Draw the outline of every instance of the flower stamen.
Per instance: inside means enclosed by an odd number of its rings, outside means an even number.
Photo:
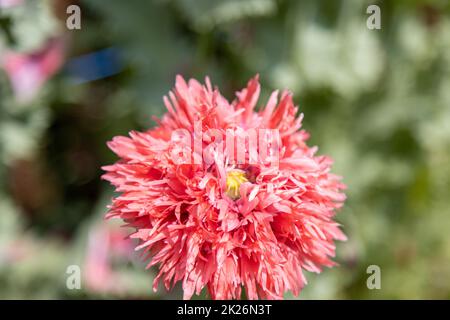
[[[239,198],[240,198],[240,185],[245,182],[248,182],[245,172],[238,170],[234,170],[228,172],[226,180],[226,187],[227,185],[226,193],[231,199],[235,200]]]

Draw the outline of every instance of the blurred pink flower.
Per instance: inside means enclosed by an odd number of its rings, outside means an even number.
[[[32,244],[35,243],[27,238],[22,238],[20,239],[16,239],[9,241],[0,244],[0,268],[4,264],[9,265],[7,264],[12,264],[20,262],[33,256],[33,248]]]
[[[87,288],[92,291],[102,293],[121,293],[126,289],[119,276],[113,267],[113,260],[116,258],[130,260],[133,252],[132,240],[126,239],[126,232],[123,228],[101,225],[95,227],[90,231],[89,235],[84,267],[84,275]]]
[[[167,290],[181,280],[185,299],[207,287],[212,299],[240,299],[243,286],[249,299],[281,299],[287,290],[298,296],[306,281],[302,270],[320,273],[323,266],[332,267],[335,263],[330,259],[336,254],[334,241],[347,239],[333,219],[336,209],[342,206],[345,195],[339,191],[345,187],[337,176],[330,173],[332,160],[325,156],[315,156],[317,149],[306,146],[308,134],[300,129],[302,116],[297,117],[297,107],[293,104],[292,94],[285,90],[278,99],[278,91],[274,92],[264,108],[255,111],[260,91],[258,77],[250,80],[246,88],[237,93],[237,97],[231,104],[206,80],[206,87],[191,78],[188,83],[179,75],[174,90],[164,100],[168,111],[155,128],[142,133],[132,131],[129,137],[115,137],[108,145],[121,159],[113,165],[105,166],[103,178],[111,182],[121,194],[114,198],[108,217],[119,217],[136,230],[130,237],[138,239],[145,258],[153,258],[147,267],[159,264],[159,273],[153,282],[155,292],[161,277]],[[252,163],[250,153],[245,151],[245,162],[235,161],[234,150],[247,146],[247,141],[234,146],[226,137],[230,129],[237,138],[245,129],[274,129],[279,135],[279,163],[268,166],[261,161]],[[194,158],[200,155],[201,161],[179,163],[173,157],[173,150],[192,150],[192,145],[180,145],[179,130],[184,129],[205,148],[205,152],[192,154]],[[226,142],[226,151],[222,153],[218,143],[211,147],[212,133],[215,137],[214,141]]]
[[[23,0],[0,0],[0,8],[8,8],[13,7],[19,5],[23,3]]]
[[[21,53],[8,51],[0,56],[0,66],[2,66],[8,75],[15,95],[18,101],[23,102],[28,102],[33,98],[45,82],[59,70],[63,63],[64,57],[64,47],[62,39],[53,39],[48,41],[44,47],[37,52],[29,53]]]

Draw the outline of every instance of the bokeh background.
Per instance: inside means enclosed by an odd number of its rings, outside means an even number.
[[[183,297],[179,286],[170,292],[150,290],[155,271],[146,271],[131,243],[124,239],[129,230],[120,227],[120,221],[104,221],[106,206],[113,195],[113,189],[101,179],[101,166],[117,160],[104,144],[115,135],[124,135],[132,129],[143,130],[155,124],[150,117],[164,113],[162,97],[173,86],[176,73],[202,80],[207,74],[228,99],[232,99],[235,91],[243,87],[249,78],[259,72],[263,88],[261,104],[265,102],[271,90],[288,88],[295,93],[295,101],[305,115],[304,128],[311,132],[310,145],[319,145],[319,152],[335,158],[334,172],[344,176],[349,200],[337,216],[350,240],[338,244],[337,259],[340,265],[319,275],[307,274],[310,283],[300,295],[299,299],[383,299],[450,298],[450,2],[446,0],[392,0],[378,1],[348,0],[311,1],[277,0],[220,1],[210,0],[88,0],[84,1],[46,0],[0,0],[0,298],[109,298],[176,299]],[[67,268],[71,265],[80,265],[82,277],[81,290],[67,290]],[[66,7],[76,3],[81,9],[81,30],[68,30]],[[381,30],[368,30],[366,7],[376,3],[381,9]],[[381,268],[381,290],[368,290],[366,267],[374,264]]]

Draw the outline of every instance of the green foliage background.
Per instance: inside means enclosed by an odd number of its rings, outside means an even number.
[[[65,31],[70,40],[68,59],[110,46],[120,49],[124,70],[115,76],[83,84],[75,84],[65,68],[46,85],[32,102],[25,105],[15,102],[6,74],[0,72],[0,298],[83,298],[100,297],[181,298],[179,286],[170,293],[150,291],[154,271],[145,271],[139,262],[121,261],[116,267],[126,280],[122,293],[66,289],[66,267],[71,264],[82,264],[88,230],[102,222],[113,189],[100,180],[100,166],[116,160],[104,143],[114,136],[155,125],[150,116],[163,114],[162,96],[172,87],[176,73],[202,80],[207,74],[229,100],[256,73],[260,74],[263,89],[261,105],[273,89],[288,88],[295,93],[295,101],[305,115],[304,126],[311,134],[310,145],[318,145],[320,153],[332,156],[335,160],[333,171],[344,176],[349,200],[337,216],[350,240],[338,244],[337,260],[340,265],[319,275],[308,274],[309,284],[300,295],[299,299],[382,299],[450,298],[450,3],[444,0],[386,1],[341,0],[319,1],[259,0],[237,1],[199,0],[119,1],[86,0],[77,2],[82,9],[82,30]],[[55,2],[30,0],[24,7],[4,10],[0,14],[0,51],[9,48],[25,52],[38,47],[47,38],[64,29],[51,12],[65,6]],[[377,4],[381,7],[382,30],[369,30],[366,26],[368,4]],[[368,290],[366,268],[373,264],[381,266],[382,290]],[[6,252],[20,250],[26,253],[12,262]]]

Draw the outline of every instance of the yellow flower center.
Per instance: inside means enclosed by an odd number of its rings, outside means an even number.
[[[229,171],[227,175],[226,182],[227,189],[226,190],[227,195],[234,200],[238,199],[240,196],[240,192],[239,192],[241,183],[248,182],[248,180],[244,172],[236,170],[232,171]]]

